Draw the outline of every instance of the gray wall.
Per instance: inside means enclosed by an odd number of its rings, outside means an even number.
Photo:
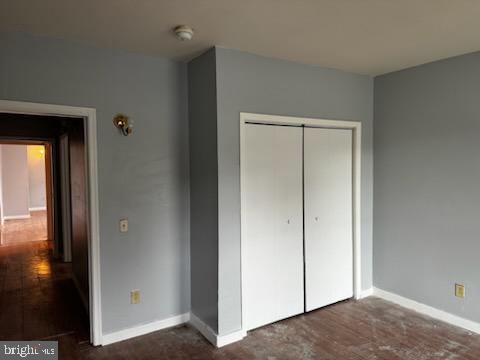
[[[89,47],[64,41],[11,33],[0,33],[0,99],[7,99],[97,108],[101,268],[103,332],[107,333],[139,324],[169,317],[189,310],[190,286],[188,223],[188,137],[186,65],[169,60]],[[112,119],[118,112],[125,112],[135,123],[134,133],[128,137],[121,136],[112,124]],[[137,288],[141,290],[141,304],[130,305],[129,291]],[[118,232],[118,219],[129,217],[129,232],[124,234]]]
[[[27,153],[27,145],[10,145],[2,144],[2,178],[3,208],[3,216],[29,216],[29,191]]]
[[[480,120],[480,52],[428,64],[375,78],[375,163],[374,222],[374,285],[378,287],[426,304],[475,321],[480,321],[480,286],[478,224],[480,216]],[[466,299],[459,299],[454,296],[454,282],[464,283],[466,287]]]
[[[212,49],[188,63],[190,162],[190,187],[191,255],[191,307],[194,314],[216,331],[218,327],[218,294],[218,203],[217,130],[216,73],[215,51]]]
[[[42,155],[41,157],[38,152],[40,148],[39,146],[31,146],[27,146],[28,160],[29,188],[29,208],[37,208],[46,207],[46,182],[45,159]]]
[[[362,285],[363,289],[370,288],[372,283],[372,190],[373,164],[372,134],[373,118],[373,79],[369,77],[333,70],[262,57],[227,49],[216,48],[217,72],[218,142],[219,264],[219,334],[227,334],[241,328],[240,239],[240,184],[239,161],[239,112],[249,112],[319,118],[362,121]]]

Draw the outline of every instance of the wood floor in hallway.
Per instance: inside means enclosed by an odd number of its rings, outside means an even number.
[[[50,241],[31,241],[14,245],[0,246],[0,340],[36,340],[47,339],[61,335],[69,335],[78,343],[88,342],[89,337],[88,316],[75,287],[72,277],[71,264],[53,259]]]
[[[26,242],[47,240],[48,236],[47,227],[47,212],[43,210],[39,211],[34,211],[30,212],[30,218],[24,219],[17,219],[5,220],[3,225],[0,227],[1,245],[14,245]]]

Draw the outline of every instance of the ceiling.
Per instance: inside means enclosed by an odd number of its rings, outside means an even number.
[[[114,48],[151,55],[167,57],[187,61],[213,45],[241,50],[265,56],[339,69],[364,74],[377,75],[456,55],[480,50],[480,1],[476,0],[33,0],[0,0],[0,29],[14,30],[77,41],[96,46]],[[195,35],[192,41],[180,42],[172,35],[172,27],[186,23],[195,29]]]

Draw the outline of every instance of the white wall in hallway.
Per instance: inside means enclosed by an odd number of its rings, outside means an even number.
[[[2,226],[3,224],[3,212],[4,214],[3,207],[3,203],[2,184],[2,147],[0,144],[0,221]],[[0,235],[0,244],[2,243],[1,234]]]
[[[27,145],[19,145],[3,144],[2,146],[2,188],[3,210],[3,216],[6,220],[11,217],[25,217],[29,216],[29,185],[28,176],[27,153]]]

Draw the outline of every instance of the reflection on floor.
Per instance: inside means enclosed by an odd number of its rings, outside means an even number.
[[[2,245],[9,245],[38,240],[47,240],[47,216],[46,211],[34,211],[30,213],[31,217],[27,219],[9,220],[5,220],[3,226],[1,227]]]
[[[26,243],[0,247],[0,340],[37,340],[66,335],[76,344],[89,340],[88,317],[72,280],[71,269],[71,264],[52,259],[51,245],[49,241],[34,241]]]
[[[103,347],[89,347],[79,351],[69,337],[60,338],[60,359],[67,359],[202,359],[231,360],[250,359],[307,360],[367,360],[380,359],[431,360],[453,359],[476,360],[480,359],[480,336],[422,315],[377,298],[372,297],[357,301],[347,301],[251,331],[245,339],[220,349],[215,349],[195,330],[186,325],[164,330]]]

